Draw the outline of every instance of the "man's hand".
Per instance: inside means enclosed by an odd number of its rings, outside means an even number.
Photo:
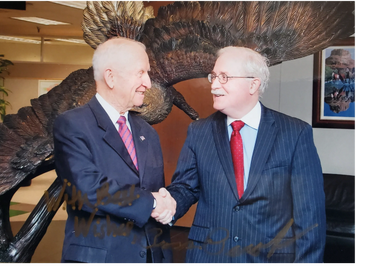
[[[159,192],[152,192],[152,194],[156,200],[156,208],[152,211],[151,216],[152,217],[156,219],[156,221],[157,221],[163,224],[167,224],[170,223],[176,211],[176,202],[172,196],[170,194],[165,188],[161,188],[160,187]]]

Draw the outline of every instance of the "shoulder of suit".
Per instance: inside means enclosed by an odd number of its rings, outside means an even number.
[[[198,120],[193,121],[191,124],[194,125],[200,125],[212,123],[214,121],[221,119],[225,119],[226,115],[218,111],[215,112],[209,116],[205,118],[202,118]]]
[[[72,109],[66,111],[60,114],[56,117],[55,121],[64,120],[77,120],[79,119],[84,121],[85,123],[85,115],[90,114],[91,114],[91,110],[89,106],[86,103],[85,105]]]
[[[301,127],[311,126],[308,123],[296,117],[290,116],[286,114],[279,112],[275,110],[271,109],[265,107],[265,111],[269,113],[274,119],[278,126],[279,125],[284,125],[285,123],[286,127],[288,124],[295,125]]]

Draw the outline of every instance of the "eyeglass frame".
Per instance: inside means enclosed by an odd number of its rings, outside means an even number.
[[[229,76],[224,73],[220,73],[219,75],[216,75],[212,73],[210,73],[209,75],[208,73],[207,79],[208,77],[208,82],[211,83],[212,83],[215,78],[218,78],[218,81],[222,84],[224,84],[228,82],[229,78],[255,78],[257,77],[250,76],[246,77],[240,76]],[[220,77],[221,75],[225,75],[227,77],[227,81],[223,82],[219,79],[221,79]],[[213,75],[213,79],[212,77]]]

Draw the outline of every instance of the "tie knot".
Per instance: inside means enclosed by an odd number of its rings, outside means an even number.
[[[233,129],[233,131],[240,131],[240,130],[245,124],[245,123],[239,120],[237,120],[233,122],[232,121],[231,125]]]
[[[120,116],[117,122],[117,123],[121,125],[126,123],[126,117],[124,116]]]

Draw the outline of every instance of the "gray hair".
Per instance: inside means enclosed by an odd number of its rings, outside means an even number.
[[[236,52],[237,56],[237,62],[241,62],[241,66],[244,73],[250,76],[256,77],[260,79],[261,83],[259,90],[260,97],[264,92],[267,87],[269,79],[269,60],[257,52],[249,48],[241,47],[236,47],[230,46],[220,49],[217,53],[217,57],[219,57],[225,53],[230,52]]]
[[[124,56],[128,54],[128,47],[136,47],[137,45],[141,46],[145,51],[146,49],[145,45],[137,41],[128,38],[120,37],[116,37],[110,39],[103,43],[98,46],[95,51],[93,57],[92,62],[94,74],[94,80],[99,81],[103,80],[103,74],[106,68],[115,64],[121,67],[127,66],[129,64],[124,64],[120,62]]]

